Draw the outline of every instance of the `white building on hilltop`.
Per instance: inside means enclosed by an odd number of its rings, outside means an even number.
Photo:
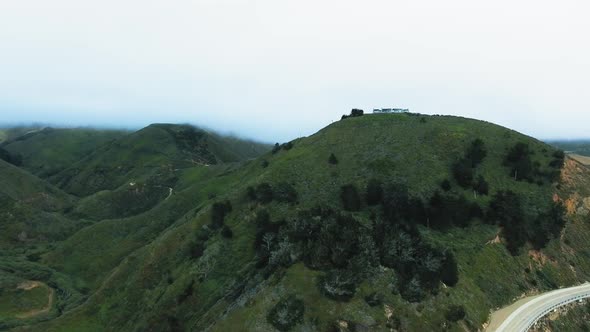
[[[409,109],[395,108],[383,108],[379,109],[373,109],[373,113],[375,114],[392,113],[409,113]]]

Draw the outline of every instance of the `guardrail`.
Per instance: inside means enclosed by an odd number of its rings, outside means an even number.
[[[590,291],[580,295],[578,295],[572,298],[558,303],[545,310],[540,314],[531,318],[527,323],[525,328],[524,331],[527,331],[541,319],[552,311],[558,308],[574,302],[580,300],[587,298],[590,298]]]

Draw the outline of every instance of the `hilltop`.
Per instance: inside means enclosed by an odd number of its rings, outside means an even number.
[[[507,304],[523,294],[574,284],[590,276],[588,211],[590,171],[543,142],[491,123],[457,117],[402,114],[353,116],[330,125],[312,136],[276,145],[272,151],[249,149],[250,143],[224,141],[202,131],[156,124],[107,144],[49,179],[60,188],[81,198],[64,215],[75,220],[87,220],[83,228],[42,252],[36,265],[13,264],[11,274],[21,279],[42,268],[52,272],[40,279],[58,290],[55,309],[23,330],[41,331],[150,330],[164,331],[195,330],[227,331],[232,330],[384,330],[477,330],[487,321],[490,310]],[[162,189],[154,200],[134,200],[124,195],[136,191],[137,183]],[[102,195],[115,195],[129,204],[102,212]],[[8,327],[24,323],[10,320]]]

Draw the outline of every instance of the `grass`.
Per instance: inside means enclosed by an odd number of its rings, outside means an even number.
[[[29,290],[16,288],[10,289],[3,289],[0,295],[0,320],[13,319],[30,311],[43,309],[48,303],[48,299],[50,292],[49,286],[42,284],[41,285]]]

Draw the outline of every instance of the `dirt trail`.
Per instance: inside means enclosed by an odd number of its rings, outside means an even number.
[[[169,199],[172,195],[173,193],[173,188],[169,187],[168,190],[169,188],[169,193],[165,200]]]
[[[46,287],[49,289],[48,300],[47,304],[43,308],[31,310],[17,315],[15,316],[20,319],[24,319],[34,317],[40,315],[49,313],[53,305],[55,298],[55,290],[52,288],[40,282],[36,281],[29,281],[20,284],[17,288],[22,289],[28,291],[38,287]]]

